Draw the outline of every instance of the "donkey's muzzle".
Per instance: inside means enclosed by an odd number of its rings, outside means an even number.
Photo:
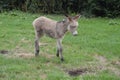
[[[76,32],[75,30],[73,33],[73,36],[77,36],[78,34],[77,30]]]

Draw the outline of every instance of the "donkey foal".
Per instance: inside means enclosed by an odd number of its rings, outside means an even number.
[[[47,18],[43,16],[42,16],[38,18],[33,21],[33,26],[35,30],[35,56],[38,56],[39,52],[39,40],[44,34],[48,36],[57,40],[57,56],[58,58],[60,54],[60,57],[61,61],[65,61],[64,60],[62,53],[62,41],[63,37],[67,31],[70,31],[73,35],[77,35],[78,34],[77,30],[78,24],[78,20],[80,16],[81,15],[77,15],[73,17],[71,17],[66,15],[66,19],[65,19],[62,21],[58,21],[58,22],[54,20]]]

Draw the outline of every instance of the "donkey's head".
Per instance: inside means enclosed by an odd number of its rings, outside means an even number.
[[[72,17],[65,15],[67,18],[67,22],[69,23],[68,30],[69,31],[74,35],[74,36],[78,34],[77,30],[78,24],[78,20],[80,17],[80,15],[75,15],[77,16]]]

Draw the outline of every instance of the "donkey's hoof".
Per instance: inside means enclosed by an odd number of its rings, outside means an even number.
[[[56,54],[57,57],[59,57],[59,54]]]
[[[39,54],[39,50],[36,50],[35,53],[36,58]]]
[[[64,60],[64,58],[61,58],[62,63]]]
[[[36,53],[35,56],[36,57],[40,54]]]

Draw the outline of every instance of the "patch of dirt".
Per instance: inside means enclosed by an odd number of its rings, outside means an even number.
[[[120,72],[119,68],[116,67],[112,64],[103,56],[99,55],[95,55],[94,57],[96,58],[97,62],[94,66],[94,64],[91,63],[93,62],[89,62],[86,66],[83,67],[85,68],[72,69],[71,71],[71,69],[64,72],[66,72],[71,76],[76,76],[88,74],[97,74],[95,73],[100,72],[106,70],[107,70],[116,75],[116,76],[120,76]],[[120,63],[120,61],[115,61],[114,64],[119,65]]]
[[[70,76],[78,76],[83,74],[86,73],[87,69],[75,69],[77,70],[73,70],[67,71]]]
[[[55,55],[47,53],[41,53],[43,54],[39,54],[45,57],[51,59],[49,58],[54,58],[55,56]]]
[[[112,65],[111,64],[108,60],[107,62],[107,59],[105,57],[98,55],[96,55],[95,58],[99,61],[98,64],[100,64],[102,66],[100,70],[98,71],[103,70],[108,70],[115,74],[115,75],[120,76],[120,70],[114,66]],[[119,61],[113,63],[119,65],[120,63]]]
[[[35,54],[31,53],[27,53],[22,52],[14,54],[14,56],[24,58],[31,58],[35,57]],[[39,56],[42,57],[42,56],[48,59],[50,59],[56,56],[51,54],[45,53],[40,53]]]
[[[106,58],[102,56],[98,55],[95,55],[95,57],[102,65],[106,65],[108,63]]]
[[[3,54],[8,54],[10,52],[6,50],[0,50],[0,53]]]
[[[49,44],[47,43],[39,43],[39,46],[47,46]]]
[[[29,52],[25,49],[21,48],[18,46],[17,45],[15,49],[11,51],[13,53],[8,55],[10,56],[7,57],[13,57],[26,58],[31,58],[35,56],[34,54]]]
[[[109,70],[113,73],[118,76],[120,76],[120,70],[117,68],[111,66],[107,68],[109,69],[107,70]]]
[[[120,60],[116,60],[118,61],[112,61],[111,64],[115,65],[120,66]]]
[[[9,51],[5,50],[0,50],[0,54],[7,54],[9,55],[6,55],[6,57],[13,58],[11,57],[16,58],[14,57],[19,58],[17,57],[22,58],[34,58],[35,56],[34,52],[30,52],[25,49],[22,48],[18,46],[17,45],[15,49],[10,51],[10,52],[10,54],[8,54],[9,52]],[[47,53],[40,52],[39,56],[42,57],[44,57],[48,59],[51,59],[55,57],[55,55]],[[47,43],[43,44],[41,45],[46,45]]]
[[[35,57],[35,55],[31,53],[18,53],[20,54],[15,54],[15,56],[23,58],[30,58]]]

